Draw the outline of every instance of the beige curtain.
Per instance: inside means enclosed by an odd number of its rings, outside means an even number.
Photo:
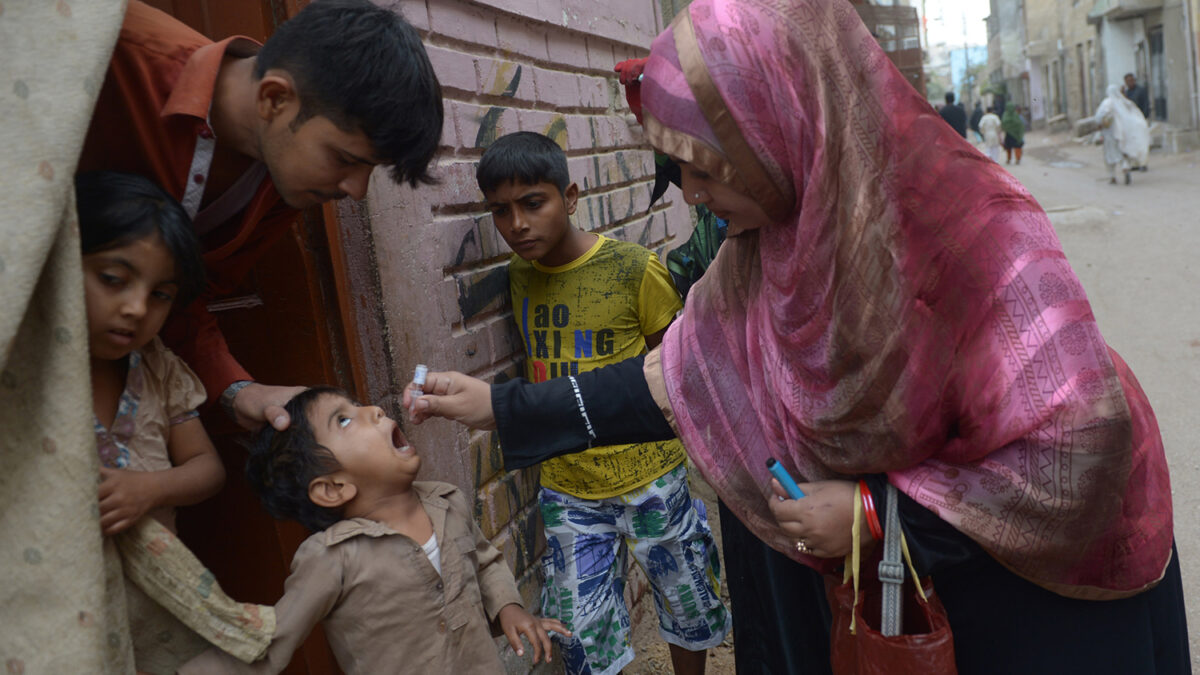
[[[134,672],[119,561],[114,547],[100,537],[97,502],[98,461],[94,446],[78,236],[71,178],[124,10],[124,0],[0,0],[0,510],[0,673],[129,673]]]

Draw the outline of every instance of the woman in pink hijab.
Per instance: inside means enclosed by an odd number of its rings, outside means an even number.
[[[899,488],[901,518],[921,574],[930,574],[951,619],[960,673],[1186,673],[1190,665],[1166,461],[1154,414],[1131,371],[1103,340],[1086,297],[1041,206],[1012,177],[955,134],[892,66],[848,3],[825,0],[695,0],[653,44],[642,82],[644,126],[649,143],[681,164],[683,197],[728,221],[730,237],[658,348],[643,359],[536,386],[518,380],[489,388],[458,374],[432,373],[416,406],[418,421],[435,414],[498,430],[508,469],[586,446],[677,433],[697,467],[736,516],[765,543],[814,569],[829,573],[849,550],[855,481],[865,480],[881,514],[887,482]],[[800,480],[805,499],[778,500],[764,463],[774,455]],[[818,613],[816,605],[787,611]]]

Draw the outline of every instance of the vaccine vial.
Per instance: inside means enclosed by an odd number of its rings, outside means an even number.
[[[414,396],[419,396],[423,395],[423,389],[428,371],[428,367],[423,364],[418,364],[415,368],[413,379],[413,383],[417,386],[413,393]]]

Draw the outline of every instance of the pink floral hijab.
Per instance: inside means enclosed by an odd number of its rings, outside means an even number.
[[[776,456],[798,477],[809,481],[885,471],[897,487],[981,545],[1007,567],[1041,586],[1068,596],[1100,599],[1132,595],[1158,582],[1169,560],[1172,538],[1171,497],[1161,438],[1145,395],[1124,362],[1104,343],[1085,295],[1042,208],[1012,177],[957,136],[894,68],[848,3],[823,0],[695,0],[654,43],[642,84],[646,134],[653,146],[726,181],[755,197],[777,224],[728,241],[664,339],[660,355],[671,412],[692,460],[740,519],[775,549],[796,555],[766,509],[767,457]]]

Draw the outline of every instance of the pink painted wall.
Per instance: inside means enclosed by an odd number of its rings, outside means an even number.
[[[378,171],[366,201],[338,205],[360,340],[368,365],[370,397],[394,411],[415,363],[425,363],[434,369],[455,369],[488,379],[517,375],[523,350],[512,323],[505,266],[511,253],[495,230],[474,179],[475,167],[486,145],[502,134],[527,129],[551,136],[567,151],[572,178],[583,190],[575,221],[579,227],[640,243],[664,255],[691,234],[692,218],[676,189],[648,212],[654,170],[653,159],[611,70],[617,61],[646,55],[650,43],[663,26],[656,3],[643,0],[401,0],[395,5],[422,33],[445,96],[446,117],[438,168],[441,185],[416,189],[394,185]],[[423,478],[449,481],[476,495],[480,526],[507,555],[532,609],[537,607],[541,584],[535,570],[543,543],[534,503],[537,471],[502,473],[492,434],[473,432],[438,420],[408,431],[424,457]]]

